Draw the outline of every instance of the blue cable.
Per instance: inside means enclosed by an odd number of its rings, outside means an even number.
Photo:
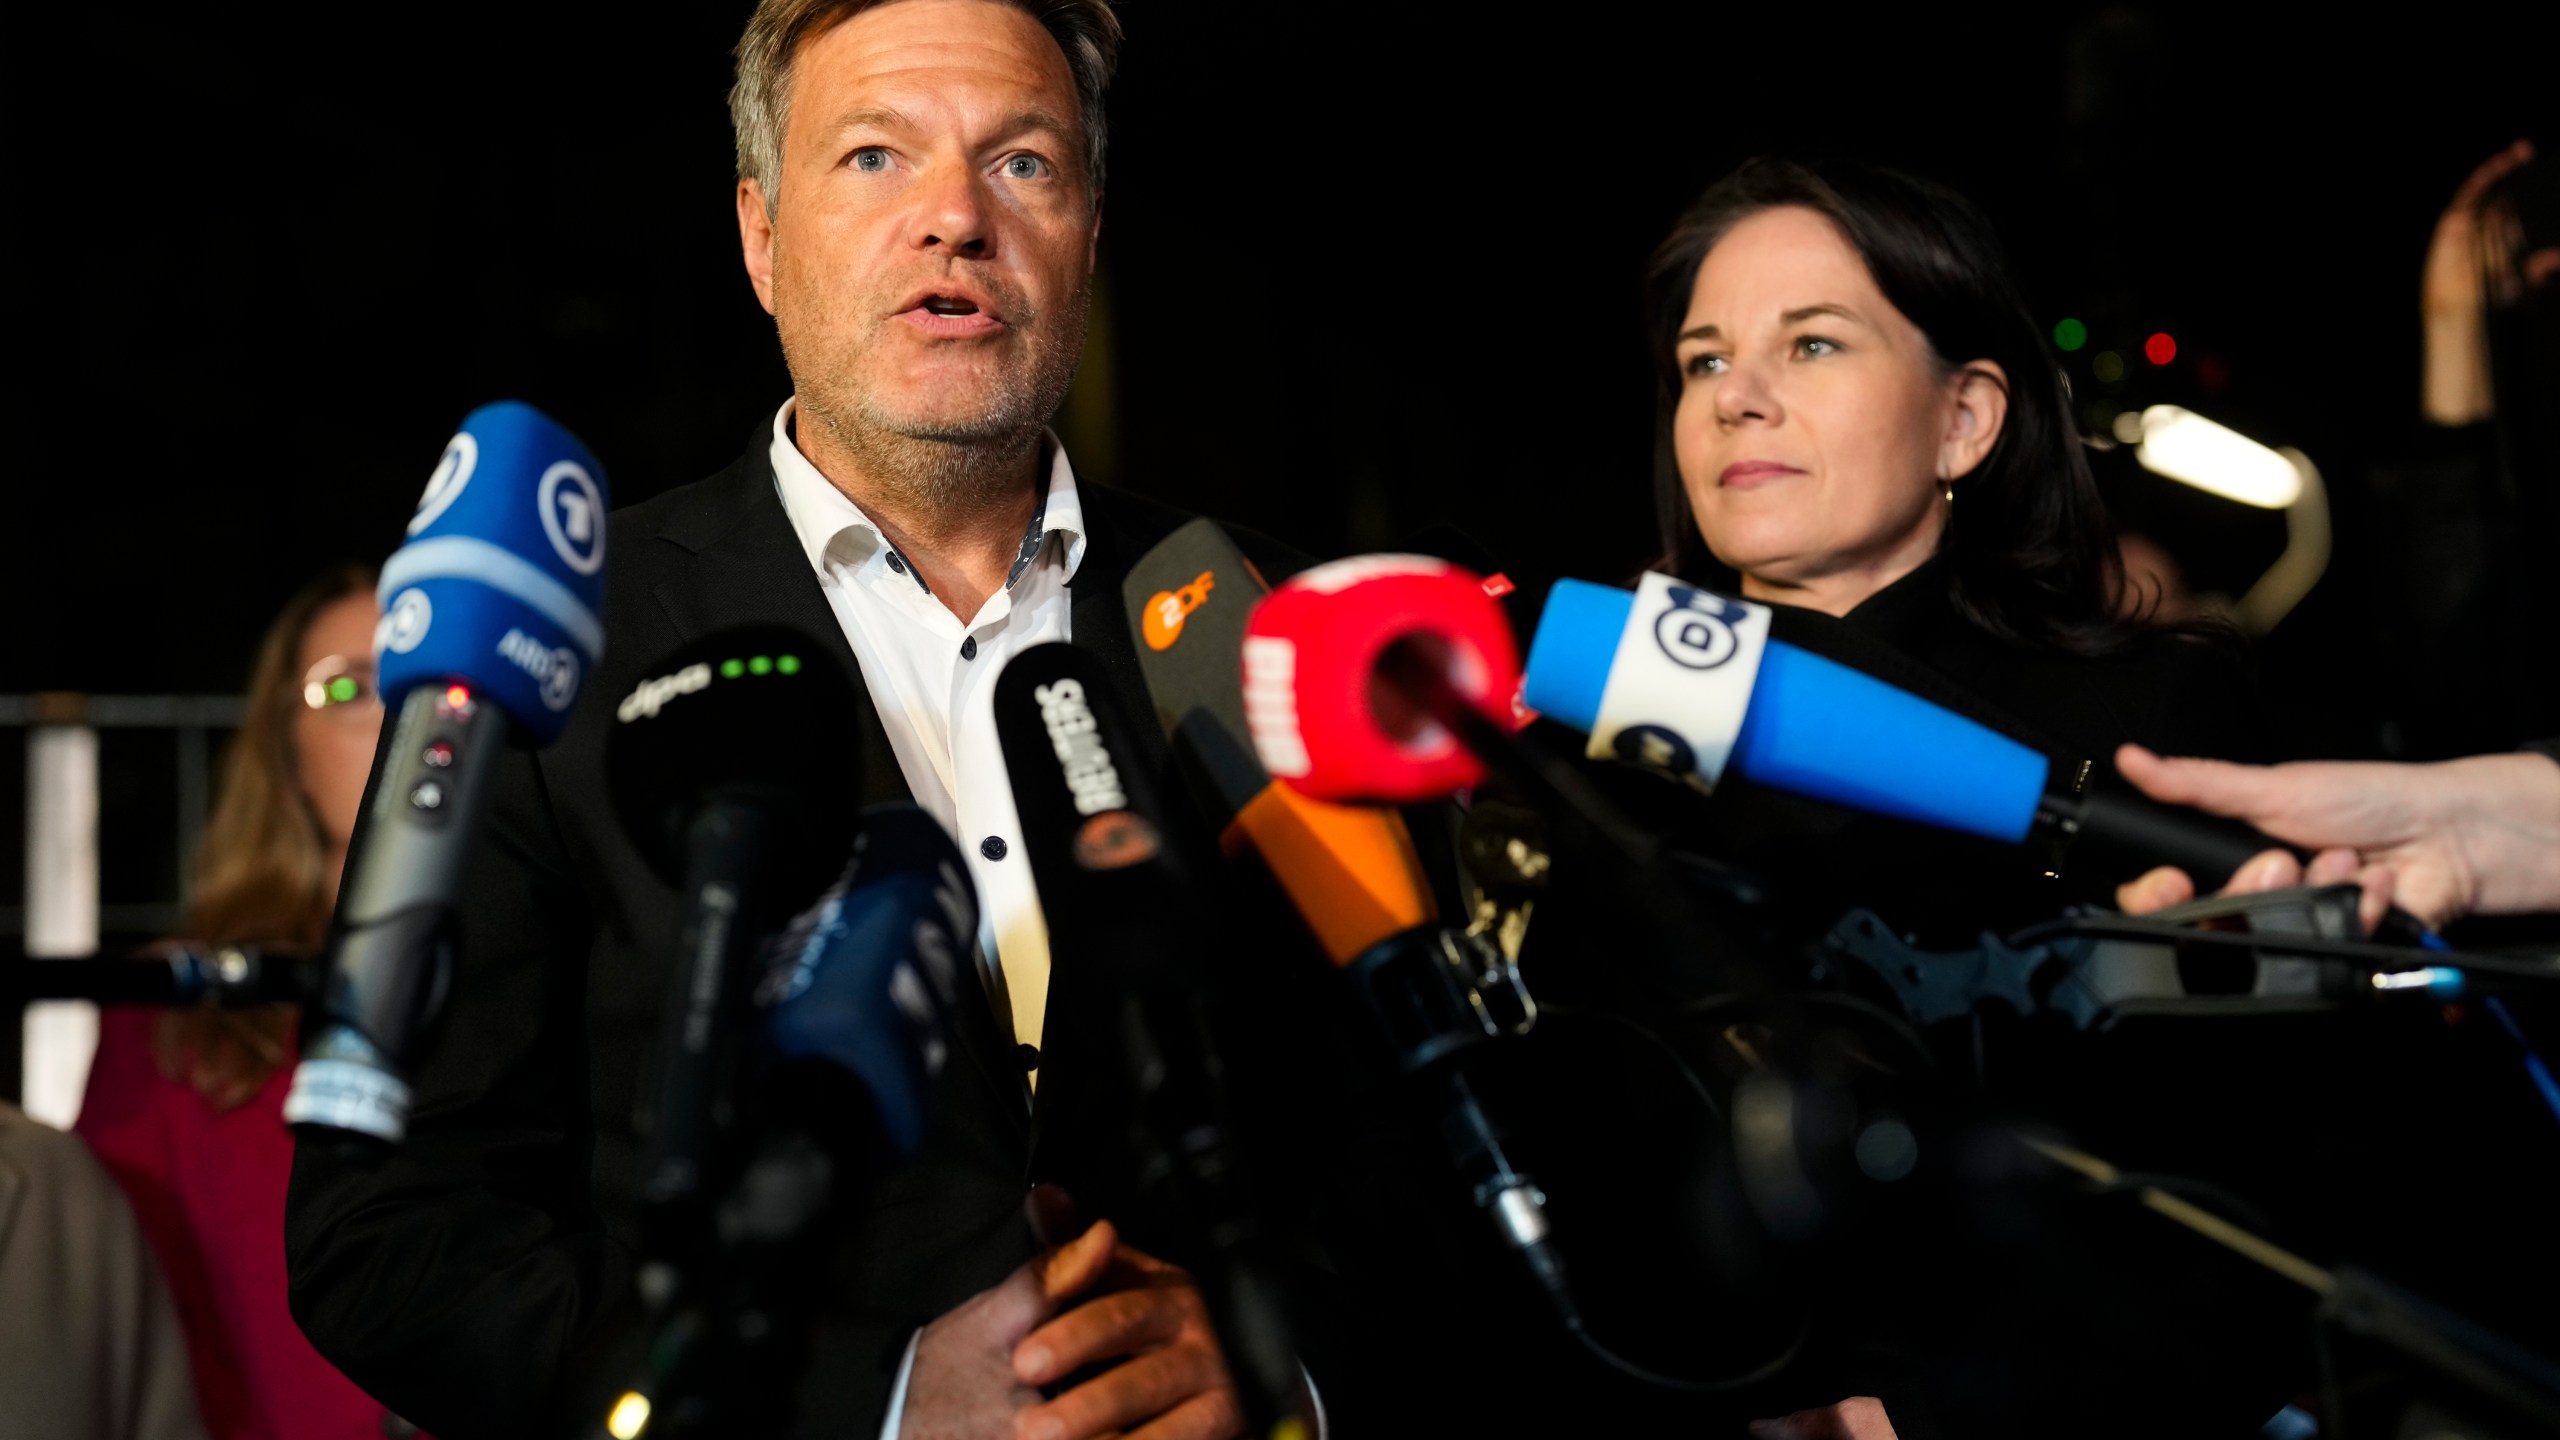
[[[2560,1084],[2543,1058],[2534,1048],[2500,996],[2485,996],[2485,1005],[2522,1050],[2527,1073],[2556,1119],[2560,1119]]]
[[[2560,1119],[2560,1080],[2556,1080],[2549,1066],[2524,1033],[2501,997],[2493,994],[2484,997],[2484,1004],[2519,1047],[2528,1076],[2555,1119]],[[2449,951],[2453,948],[2442,936],[2431,930],[2420,933],[2419,944],[2422,948],[2439,951]]]

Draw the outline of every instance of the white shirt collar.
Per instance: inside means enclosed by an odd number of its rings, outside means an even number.
[[[796,400],[786,400],[775,413],[769,455],[780,499],[813,570],[825,577],[830,561],[855,569],[893,548],[877,525],[805,457],[792,438],[790,424]],[[1049,535],[1058,537],[1066,579],[1074,576],[1087,545],[1073,469],[1056,435],[1044,431],[1044,447],[1050,458],[1046,499],[1035,516],[1008,580],[1009,587],[1040,554]]]

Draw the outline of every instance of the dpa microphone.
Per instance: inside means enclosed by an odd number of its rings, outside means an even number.
[[[627,836],[660,877],[681,890],[685,919],[670,975],[644,1202],[677,1225],[702,1194],[738,1059],[734,1018],[748,993],[749,957],[784,917],[835,880],[858,827],[857,699],[851,682],[823,644],[786,626],[756,626],[722,632],[689,644],[656,666],[618,703],[605,757],[606,784]]]
[[[384,612],[375,634],[377,685],[397,716],[327,953],[329,980],[283,1110],[291,1125],[396,1143],[403,1138],[412,1096],[404,1066],[443,972],[442,937],[492,769],[512,729],[537,746],[557,738],[604,646],[597,613],[605,554],[606,479],[581,442],[530,406],[503,401],[471,412],[446,448],[407,527],[410,539],[384,564],[378,593]]]

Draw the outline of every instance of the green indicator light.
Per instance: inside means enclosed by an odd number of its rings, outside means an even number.
[[[358,693],[358,685],[354,678],[347,676],[339,676],[328,682],[326,689],[327,696],[332,702],[343,703],[353,701]]]
[[[723,661],[719,668],[720,675],[724,678],[737,678],[745,673],[745,666],[743,662],[735,658]]]
[[[2064,352],[2076,352],[2086,344],[2088,337],[2087,327],[2075,318],[2066,317],[2057,323],[2053,330],[2053,337],[2057,346]]]
[[[2121,379],[2124,371],[2124,358],[2113,351],[2102,351],[2092,361],[2093,372],[2099,381],[2111,384]]]
[[[778,672],[786,676],[798,673],[802,663],[796,655],[785,654],[776,659],[775,666]]]
[[[773,670],[773,663],[769,656],[758,655],[747,661],[747,669],[753,674],[760,676],[768,674]]]

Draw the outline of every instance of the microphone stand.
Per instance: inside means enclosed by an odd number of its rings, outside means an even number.
[[[1724,1394],[1766,1381],[1793,1363],[1803,1336],[1752,1367],[1710,1379],[1665,1375],[1636,1364],[1608,1346],[1589,1328],[1554,1240],[1543,1190],[1511,1161],[1501,1130],[1481,1105],[1460,1058],[1480,1044],[1531,1029],[1539,1012],[1519,974],[1484,938],[1419,928],[1383,941],[1348,967],[1404,1072],[1433,1082],[1442,1140],[1477,1206],[1492,1218],[1505,1243],[1520,1255],[1569,1334],[1600,1362],[1644,1385],[1687,1394]],[[1729,908],[1756,906],[1764,897],[1757,882],[1744,873],[1690,857],[1675,881],[1664,845],[1634,826],[1567,763],[1521,743],[1457,692],[1440,657],[1424,642],[1407,636],[1383,650],[1374,674],[1410,703],[1447,728],[1494,773],[1515,786],[1541,813],[1556,816],[1564,839],[1601,860],[1616,896],[1637,913],[1658,946],[1675,953],[1694,950],[1705,928],[1680,902],[1700,880]],[[1761,993],[1770,977],[1731,965],[1734,992]]]
[[[573,1379],[573,1404],[589,1404],[599,1383],[614,1394],[600,1420],[591,1408],[576,1421],[579,1436],[628,1440],[645,1429],[651,1437],[759,1435],[783,1430],[799,1372],[806,1310],[789,1291],[805,1274],[790,1262],[835,1191],[835,1164],[824,1149],[800,1136],[783,1136],[742,1154],[762,1112],[750,1097],[748,1056],[740,1032],[754,964],[770,921],[770,899],[725,879],[765,870],[785,832],[760,805],[719,796],[702,808],[689,830],[688,921],[673,969],[660,1044],[652,1152],[642,1189],[642,1238],[636,1274],[637,1314],[605,1327],[588,1349],[600,1358]],[[846,1101],[859,1114],[870,1102],[857,1093]]]
[[[2140,1186],[2136,1194],[2147,1209],[2307,1290],[2317,1298],[2318,1323],[2386,1348],[2508,1417],[2533,1425],[2532,1434],[2560,1433],[2560,1365],[2475,1322],[2414,1295],[2351,1265],[2323,1268],[2226,1219],[2155,1186]],[[2102,1187],[2125,1186],[2128,1178],[2106,1161],[2049,1139],[2021,1134],[2015,1137],[2028,1149]],[[2333,1428],[2343,1423],[2334,1413],[2327,1422]]]

